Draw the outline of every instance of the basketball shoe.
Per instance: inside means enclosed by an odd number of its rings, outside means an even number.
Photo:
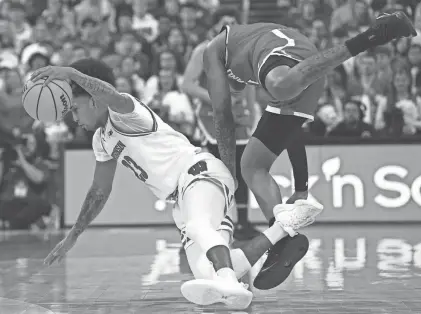
[[[311,224],[315,221],[315,217],[321,213],[323,209],[322,205],[318,203],[301,200],[296,200],[294,204],[278,204],[274,209],[275,223],[279,223],[290,236],[285,237],[279,241],[268,251],[267,258],[258,274],[254,280],[253,284],[257,289],[264,290],[272,289],[286,280],[296,263],[302,259],[308,251],[309,245],[308,238],[304,235],[297,233],[297,230]]]
[[[190,302],[200,305],[209,305],[217,303],[223,303],[228,307],[232,309],[246,309],[250,304],[253,297],[253,293],[247,289],[248,285],[232,280],[228,280],[218,276],[214,280],[200,279],[195,279],[184,283],[181,287],[181,293]]]

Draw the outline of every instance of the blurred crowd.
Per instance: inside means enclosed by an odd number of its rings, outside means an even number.
[[[349,60],[328,74],[323,97],[319,101],[315,122],[306,125],[306,129],[314,136],[333,137],[387,137],[418,136],[421,132],[421,35],[411,39],[401,39],[358,56]],[[384,12],[404,11],[414,22],[417,32],[421,34],[421,5],[417,0],[277,0],[283,14],[279,22],[298,29],[309,37],[319,49],[325,49],[337,44],[344,43],[347,38],[365,30],[375,17]]]
[[[214,37],[216,30],[212,15],[219,7],[228,4],[238,10],[241,22],[246,22],[245,15],[253,16],[253,2],[245,0],[118,0],[0,0],[0,208],[17,207],[11,199],[19,198],[22,211],[13,222],[18,225],[27,224],[43,226],[53,220],[51,216],[56,203],[47,186],[60,164],[60,148],[64,142],[90,143],[92,134],[78,127],[68,114],[62,122],[46,125],[36,122],[26,114],[21,104],[21,96],[24,83],[33,71],[47,65],[65,66],[80,58],[89,57],[102,59],[115,70],[117,90],[132,94],[148,105],[173,127],[187,136],[192,142],[200,144],[204,137],[197,123],[197,101],[182,91],[183,73],[195,47],[205,40]],[[319,101],[315,121],[304,126],[310,136],[325,137],[413,137],[421,134],[421,36],[410,39],[402,39],[350,59],[328,75],[323,96]],[[275,0],[267,6],[275,6],[280,15],[273,22],[296,28],[309,37],[320,50],[340,43],[366,28],[380,12],[404,11],[412,18],[421,35],[421,6],[418,0]],[[38,207],[38,216],[21,222],[18,217],[29,217],[25,212],[28,203]],[[264,90],[258,89],[256,102],[262,109],[266,106]]]

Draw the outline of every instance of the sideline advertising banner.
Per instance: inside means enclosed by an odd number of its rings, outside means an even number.
[[[325,206],[325,210],[317,220],[321,222],[372,222],[421,221],[421,169],[420,165],[421,147],[417,145],[377,145],[352,145],[308,146],[307,150],[310,175],[309,179],[310,197],[314,198]],[[171,206],[156,199],[128,170],[118,167],[112,194],[102,213],[96,219],[93,224],[102,225],[172,224]],[[79,213],[81,205],[90,186],[95,164],[93,153],[89,150],[67,150],[65,158],[65,225],[68,226],[74,223]],[[292,194],[293,178],[287,154],[283,155],[273,166],[272,172],[280,187],[283,196],[288,197]],[[266,222],[252,196],[250,214],[252,222]]]

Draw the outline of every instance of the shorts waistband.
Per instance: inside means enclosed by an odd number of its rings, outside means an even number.
[[[314,116],[309,114],[288,110],[282,110],[282,108],[281,108],[268,105],[267,106],[265,110],[265,111],[280,115],[280,114],[287,115],[292,115],[309,119],[310,120],[314,120]]]

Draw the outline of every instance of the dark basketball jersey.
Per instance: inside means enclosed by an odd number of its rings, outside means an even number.
[[[309,39],[297,31],[277,24],[267,23],[257,23],[255,24],[226,26],[225,64],[227,75],[233,85],[240,83],[257,85],[261,85],[259,76],[262,66],[270,56],[284,56],[296,61],[297,63],[317,53],[317,48],[313,45]],[[296,115],[312,118],[320,95],[323,89],[324,79],[321,79],[309,87],[300,95],[294,99],[286,102],[281,102],[272,97],[269,105],[281,108],[281,114]]]
[[[240,125],[236,125],[236,139],[238,145],[243,145],[247,143],[257,124],[256,112],[255,108],[250,108],[251,104],[249,104],[244,100],[243,102],[233,103],[233,113],[237,113],[241,115],[245,115],[250,116],[250,119],[253,123],[249,126]],[[200,101],[196,108],[196,112],[198,120],[198,125],[205,137],[207,141],[212,144],[217,144],[215,126],[213,118],[213,111],[212,104]],[[207,90],[207,77],[204,71],[199,78],[199,85]],[[205,46],[208,44],[208,40],[200,44]]]

